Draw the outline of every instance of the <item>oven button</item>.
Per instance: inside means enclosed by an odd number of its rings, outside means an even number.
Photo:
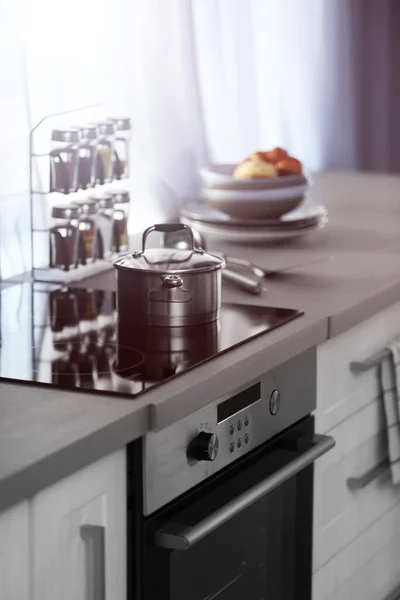
[[[231,442],[229,446],[230,451],[231,453],[234,452],[235,446],[234,442]]]
[[[235,431],[234,425],[231,425],[230,427],[230,431],[229,429],[231,435],[233,435]]]
[[[244,440],[246,444],[249,442],[249,434],[247,433],[246,432]]]
[[[242,439],[240,436],[237,441],[237,447],[240,448],[241,448],[242,444]]]
[[[237,429],[240,431],[242,428],[242,422],[240,419],[237,424]]]
[[[201,432],[190,442],[187,453],[190,458],[193,458],[199,461],[211,461],[215,460],[218,454],[219,444],[218,435],[206,432]]]
[[[247,426],[249,425],[249,420],[248,416],[246,416],[244,422],[246,427]]]
[[[271,395],[270,398],[269,404],[269,408],[271,415],[275,416],[279,412],[280,404],[280,393],[278,390],[274,390]]]

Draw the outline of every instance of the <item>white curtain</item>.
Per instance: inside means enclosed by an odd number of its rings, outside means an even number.
[[[330,168],[356,168],[397,169],[400,165],[400,153],[398,149],[400,84],[396,75],[400,44],[396,36],[396,25],[400,23],[400,8],[397,0],[280,0],[113,0],[71,0],[63,5],[52,0],[1,0],[0,5],[0,119],[2,124],[0,154],[0,275],[5,278],[29,266],[28,161],[29,129],[46,114],[98,102],[106,102],[115,114],[131,115],[133,125],[132,232],[153,221],[176,217],[180,203],[199,194],[198,166],[210,161],[235,162],[254,150],[277,145],[285,146],[311,170]]]

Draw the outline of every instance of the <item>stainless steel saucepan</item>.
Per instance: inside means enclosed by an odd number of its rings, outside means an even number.
[[[147,228],[143,234],[141,251],[121,256],[114,262],[117,274],[117,301],[118,317],[121,323],[129,323],[132,319],[139,320],[145,324],[155,326],[182,326],[208,323],[219,319],[221,304],[221,273],[226,265],[224,257],[208,253],[204,249],[196,247],[191,228],[182,224],[158,224]],[[188,247],[184,249],[170,248],[146,248],[147,237],[154,231],[165,233],[178,232],[185,233],[188,239]]]

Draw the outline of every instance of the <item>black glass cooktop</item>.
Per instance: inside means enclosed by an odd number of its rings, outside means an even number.
[[[297,310],[234,304],[223,304],[220,321],[207,325],[175,328],[145,327],[140,323],[136,323],[133,314],[130,323],[123,323],[118,319],[115,292],[62,287],[46,284],[21,283],[1,290],[0,304],[1,326],[0,378],[50,385],[63,388],[117,394],[127,397],[137,396],[147,390],[253,338],[266,333],[303,314]]]

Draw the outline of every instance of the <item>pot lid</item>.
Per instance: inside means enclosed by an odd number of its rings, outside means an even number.
[[[179,224],[161,224],[150,227],[144,232],[141,251],[123,255],[114,262],[114,266],[118,269],[129,269],[146,272],[186,274],[217,270],[225,267],[225,261],[223,257],[205,252],[203,249],[194,247],[193,232],[188,226]],[[159,231],[163,232],[181,230],[186,230],[191,240],[191,247],[188,249],[181,249],[160,247],[158,248],[146,248],[146,241],[150,232],[155,231]]]

